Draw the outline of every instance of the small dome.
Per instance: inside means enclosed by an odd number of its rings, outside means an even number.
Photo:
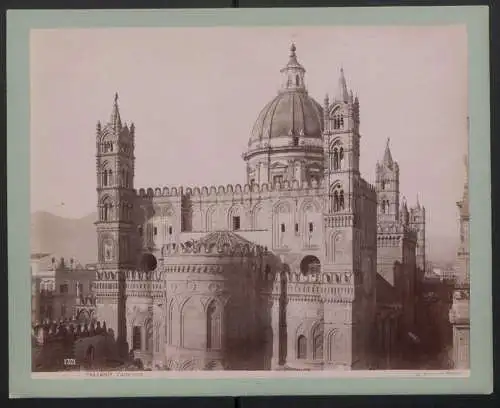
[[[308,96],[307,92],[299,90],[287,90],[280,93],[262,109],[253,127],[249,143],[256,142],[272,138],[291,136],[301,136],[322,139],[322,123],[323,113],[321,105],[312,98]]]

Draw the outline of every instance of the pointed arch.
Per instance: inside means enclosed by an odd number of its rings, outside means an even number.
[[[244,211],[243,207],[239,204],[236,204],[229,208],[229,209],[227,213],[227,221],[228,229],[233,230],[240,230],[242,226],[244,223]]]
[[[337,212],[341,211],[345,209],[345,200],[344,191],[342,186],[340,182],[335,182],[332,186],[330,190],[330,212]]]
[[[323,323],[318,323],[313,326],[311,333],[312,344],[313,360],[323,360],[323,342],[324,338]]]
[[[289,202],[285,201],[280,201],[274,205],[272,213],[273,215],[273,246],[276,248],[285,247],[287,243],[291,230],[292,219],[291,206]]]
[[[208,303],[206,313],[206,346],[207,350],[219,350],[222,345],[221,337],[222,329],[221,325],[222,321],[222,309],[219,303],[214,299]]]
[[[114,206],[112,198],[108,195],[106,195],[101,198],[99,205],[99,219],[102,221],[109,221],[113,219],[113,216],[112,211]]]
[[[307,357],[307,339],[305,335],[301,334],[297,337],[297,359],[306,359]]]
[[[254,230],[265,229],[267,228],[267,223],[264,217],[266,213],[265,212],[262,203],[257,203],[252,210],[252,227]]]
[[[181,328],[180,332],[181,336],[180,341],[181,346],[185,348],[200,349],[204,346],[203,333],[203,326],[198,323],[204,320],[204,311],[203,306],[199,299],[191,296],[185,299],[185,300],[180,307],[180,314]]]
[[[167,313],[167,320],[165,328],[166,330],[167,343],[171,345],[174,344],[174,341],[178,342],[179,328],[179,319],[175,319],[174,314],[176,310],[176,305],[175,298],[172,298],[168,304]],[[177,322],[177,325],[174,325],[174,322]]]
[[[207,209],[206,216],[206,231],[209,232],[214,231],[216,228],[216,215],[215,217],[216,207],[212,206]]]

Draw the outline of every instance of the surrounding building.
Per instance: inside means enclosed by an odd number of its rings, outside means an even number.
[[[458,369],[470,369],[470,363],[470,283],[469,264],[470,260],[469,239],[469,219],[470,217],[469,208],[468,163],[465,159],[466,175],[463,196],[457,204],[459,211],[460,219],[460,244],[457,253],[457,259],[453,299],[453,303],[450,313],[450,321],[453,327],[453,357],[454,367]]]
[[[258,115],[243,157],[246,164],[246,182],[241,185],[134,189],[135,125],[122,123],[116,94],[110,121],[96,128],[98,213],[97,223],[98,259],[95,287],[96,317],[114,331],[121,355],[132,353],[148,368],[182,370],[207,369],[291,369],[300,370],[389,368],[393,354],[398,354],[398,340],[412,330],[414,322],[414,295],[417,265],[425,265],[425,209],[419,205],[409,211],[404,200],[399,206],[399,170],[387,146],[383,162],[377,166],[377,186],[370,185],[360,174],[359,100],[348,90],[343,70],[339,74],[338,92],[331,99],[327,96],[321,105],[308,94],[305,84],[305,70],[296,58],[296,46],[292,45],[288,62],[282,70],[282,88]]]
[[[66,260],[61,257],[57,257],[52,254],[32,254],[31,259],[32,293],[32,322],[57,321],[77,317],[84,320],[92,318],[95,312],[95,300],[92,287],[96,272],[96,268],[93,264],[83,266],[73,259]]]
[[[417,205],[409,210],[405,198],[400,199],[399,164],[393,160],[388,138],[383,158],[376,166],[376,186],[379,206],[378,211],[377,236],[377,320],[376,325],[381,333],[379,343],[382,347],[378,354],[384,359],[378,361],[378,368],[392,368],[402,365],[406,355],[405,345],[416,330],[416,311],[417,289],[419,276],[416,268],[423,268],[425,260],[425,208],[417,201]]]

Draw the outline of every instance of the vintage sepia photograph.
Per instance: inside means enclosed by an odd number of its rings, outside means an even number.
[[[468,54],[466,25],[377,26],[336,26],[35,29],[30,31],[31,359],[33,374],[102,375],[106,372],[157,372],[165,376],[202,371],[271,372],[277,375],[308,371],[347,375],[350,371],[382,372],[391,370],[469,372],[469,320]]]

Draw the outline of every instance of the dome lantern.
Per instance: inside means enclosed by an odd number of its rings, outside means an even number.
[[[281,92],[285,91],[284,92],[292,90],[295,91],[306,91],[305,85],[304,81],[305,71],[304,67],[298,62],[296,54],[296,46],[292,43],[290,50],[289,60],[286,66],[280,70],[283,76],[283,80]]]

